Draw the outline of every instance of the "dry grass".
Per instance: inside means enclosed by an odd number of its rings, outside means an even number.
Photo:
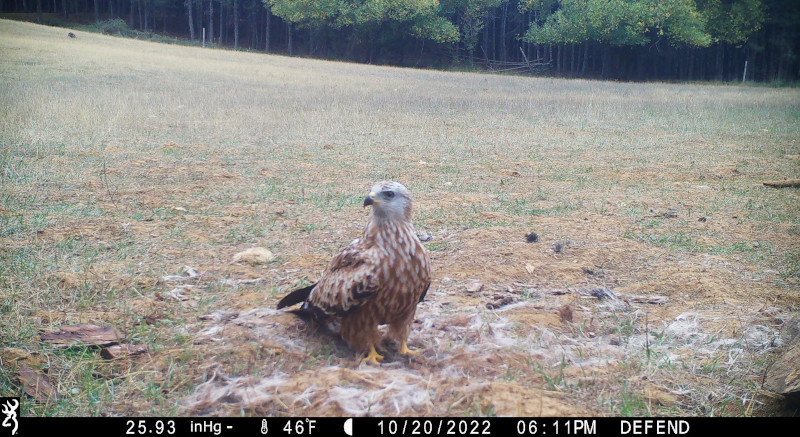
[[[25,415],[169,415],[173,414],[376,415],[771,415],[775,402],[761,387],[784,319],[800,305],[800,196],[796,190],[764,188],[760,181],[800,177],[800,90],[755,87],[608,83],[446,73],[365,66],[162,45],[78,32],[75,40],[59,29],[0,20],[0,166],[0,361],[0,395],[22,393],[21,362],[51,381],[60,397],[37,403],[26,397]],[[416,199],[415,225],[431,235],[434,282],[409,340],[424,353],[410,361],[390,353],[380,369],[360,364],[345,345],[272,308],[283,293],[315,279],[333,254],[358,234],[368,215],[358,204],[373,182],[387,177],[407,183]],[[111,362],[89,347],[55,348],[39,335],[76,322],[115,326],[127,344],[147,346],[147,353]],[[267,246],[278,257],[264,266],[229,264],[234,254],[251,246]],[[163,277],[180,273],[185,264],[200,272],[178,300],[168,293],[177,286]],[[606,287],[620,299],[599,301],[589,291]],[[528,232],[538,233],[539,242],[525,242]]]

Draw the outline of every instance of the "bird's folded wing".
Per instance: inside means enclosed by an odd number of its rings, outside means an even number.
[[[308,301],[312,306],[328,315],[343,316],[357,308],[379,289],[378,261],[373,250],[366,249],[360,242],[356,241],[337,255],[316,285],[310,295]]]

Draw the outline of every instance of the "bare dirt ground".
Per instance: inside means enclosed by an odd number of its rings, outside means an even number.
[[[28,415],[490,415],[523,416],[612,415],[774,415],[781,402],[764,387],[765,375],[782,344],[781,326],[800,306],[800,196],[796,189],[767,189],[761,182],[800,177],[800,93],[795,89],[711,85],[625,84],[405,70],[170,46],[81,33],[72,41],[63,30],[0,20],[1,77],[2,183],[0,202],[0,313],[2,341],[0,395],[27,393],[22,411]],[[368,214],[359,204],[374,181],[398,179],[413,192],[416,230],[428,236],[434,279],[426,301],[419,306],[409,345],[422,353],[407,359],[386,343],[386,362],[378,367],[365,364],[340,340],[274,307],[283,294],[314,281],[337,251],[359,236]],[[59,346],[41,337],[74,323],[114,327],[122,345],[141,348],[141,352],[108,359],[103,347]],[[232,261],[235,255],[251,247],[267,247],[276,257],[262,265]]]

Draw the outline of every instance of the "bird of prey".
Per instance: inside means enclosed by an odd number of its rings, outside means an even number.
[[[334,258],[319,280],[313,285],[293,291],[278,303],[278,309],[302,303],[301,309],[294,311],[300,314],[309,314],[318,321],[340,320],[342,338],[355,350],[368,352],[365,361],[377,366],[383,358],[375,349],[380,340],[379,325],[389,324],[389,337],[400,340],[400,353],[404,355],[416,353],[408,348],[407,343],[417,304],[423,300],[431,282],[429,257],[414,230],[411,219],[412,203],[409,191],[402,184],[391,181],[383,181],[374,185],[363,203],[363,207],[372,206],[372,214],[360,238],[355,240]]]

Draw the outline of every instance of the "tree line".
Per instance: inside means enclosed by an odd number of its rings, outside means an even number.
[[[478,68],[488,63],[528,62],[547,67],[541,70],[554,76],[630,80],[714,80],[797,81],[800,77],[800,3],[796,0],[2,0],[2,12],[33,14],[41,23],[57,24],[62,21],[95,22],[112,19],[123,20],[129,29],[166,34],[212,45],[304,56],[404,66]]]

